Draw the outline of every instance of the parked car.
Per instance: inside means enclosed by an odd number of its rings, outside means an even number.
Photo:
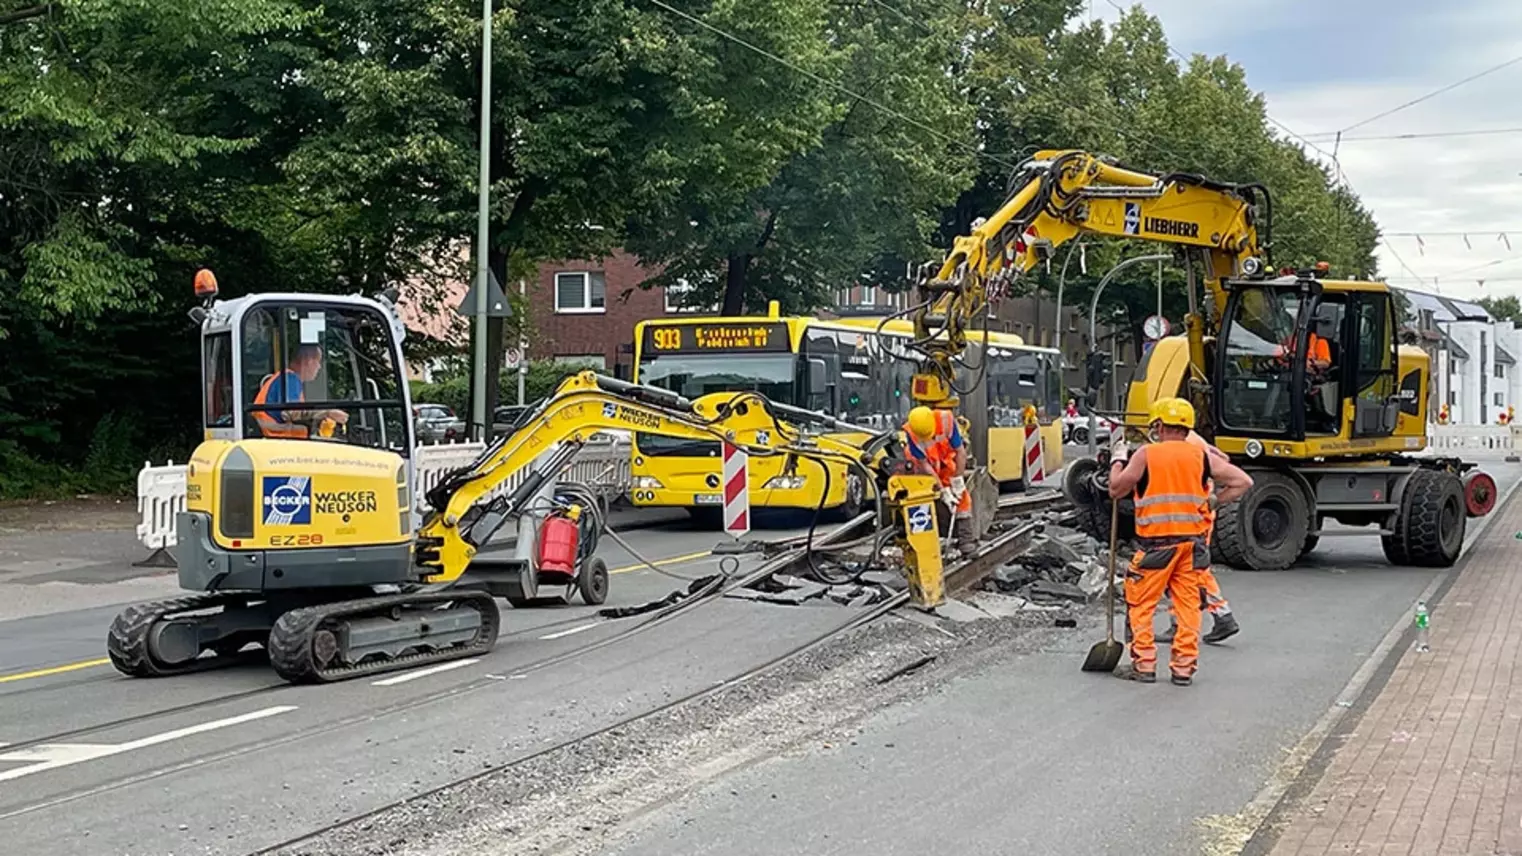
[[[517,421],[524,413],[530,409],[528,405],[506,405],[497,407],[493,412],[492,421],[492,429],[493,437],[499,437],[512,431],[517,425]]]
[[[455,442],[465,439],[466,431],[464,420],[457,418],[451,409],[445,405],[428,403],[421,403],[413,405],[415,432],[419,443],[428,443]]]
[[[1089,424],[1089,418],[1085,416],[1062,416],[1064,443],[1076,445],[1084,445],[1088,444]],[[1101,445],[1109,443],[1111,432],[1119,424],[1103,417],[1097,417],[1096,443]]]

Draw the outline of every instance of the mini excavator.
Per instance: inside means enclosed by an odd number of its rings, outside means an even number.
[[[1017,170],[1007,202],[956,242],[945,261],[923,267],[916,285],[915,335],[930,370],[915,378],[915,398],[936,406],[955,406],[952,378],[968,342],[970,320],[982,318],[1015,279],[1051,257],[1055,248],[1081,235],[1126,238],[1172,245],[1187,272],[1189,308],[1182,335],[1161,338],[1141,361],[1129,386],[1122,418],[1133,435],[1144,434],[1151,401],[1177,395],[1192,401],[1201,421],[1197,430],[1252,474],[1256,484],[1243,499],[1220,509],[1212,544],[1219,560],[1245,570],[1286,569],[1327,535],[1378,533],[1391,563],[1441,567],[1453,565],[1462,547],[1466,518],[1487,515],[1496,501],[1495,481],[1472,464],[1453,458],[1412,455],[1424,449],[1431,360],[1420,348],[1398,343],[1399,319],[1393,294],[1385,283],[1330,279],[1324,262],[1309,270],[1270,271],[1272,198],[1261,184],[1229,184],[1187,174],[1150,175],[1080,150],[1039,151]],[[1104,459],[1072,464],[1064,483],[1092,535],[1107,538],[1110,520]],[[1104,376],[1093,361],[1089,367],[1089,406]],[[1201,302],[1196,280],[1199,269],[1207,286]],[[1123,501],[1123,527],[1130,528],[1129,510]],[[1328,520],[1359,528],[1327,528]]]
[[[478,655],[493,647],[501,622],[496,597],[518,606],[535,606],[540,587],[574,586],[588,603],[601,603],[609,588],[606,565],[575,545],[577,507],[556,499],[555,477],[599,429],[635,430],[681,439],[722,440],[756,455],[786,454],[813,460],[832,459],[858,469],[877,490],[879,524],[896,526],[915,602],[932,607],[941,601],[941,552],[934,515],[938,486],[931,476],[904,474],[896,434],[874,432],[748,392],[711,394],[695,399],[586,372],[570,377],[471,462],[422,492],[427,506],[418,519],[413,427],[401,345],[405,332],[391,292],[380,295],[259,294],[218,301],[215,277],[203,269],[196,278],[203,373],[204,437],[187,464],[186,508],[176,516],[178,577],[185,596],[129,606],[115,618],[108,635],[108,655],[119,671],[136,678],[180,674],[229,665],[250,644],[264,647],[276,672],[291,683],[329,682]],[[494,533],[516,524],[520,544],[511,560],[481,555]],[[791,426],[812,424],[873,437],[860,447],[822,436],[805,436]]]

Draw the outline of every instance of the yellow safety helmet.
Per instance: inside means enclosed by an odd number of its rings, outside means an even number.
[[[907,425],[910,432],[915,438],[922,441],[930,439],[936,434],[937,426],[937,420],[934,412],[930,407],[921,405],[912,408],[908,415]]]
[[[1160,422],[1164,425],[1191,429],[1195,428],[1195,415],[1194,408],[1187,400],[1176,397],[1158,399],[1151,406],[1149,416],[1149,422]]]

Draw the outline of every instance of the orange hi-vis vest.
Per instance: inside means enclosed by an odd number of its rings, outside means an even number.
[[[304,426],[276,419],[271,411],[252,411],[253,417],[258,424],[264,437],[271,438],[305,438],[309,436],[308,429]],[[271,387],[276,380],[284,378],[284,373],[275,373],[265,378],[252,403],[259,405],[266,404]]]
[[[1209,469],[1207,452],[1186,441],[1164,441],[1146,447],[1145,473],[1134,494],[1136,533],[1140,538],[1163,539],[1186,539],[1205,535],[1211,529],[1207,513]]]

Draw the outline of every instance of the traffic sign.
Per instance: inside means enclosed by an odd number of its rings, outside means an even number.
[[[487,304],[485,313],[488,317],[507,318],[513,317],[511,306],[493,271],[487,270]],[[478,315],[476,305],[478,290],[482,284],[479,275],[474,279],[470,288],[456,308],[457,314],[467,317]]]
[[[1144,336],[1151,340],[1155,340],[1160,339],[1168,334],[1170,325],[1166,318],[1160,315],[1152,315],[1145,319],[1142,327]]]
[[[745,451],[725,440],[723,444],[723,462],[722,469],[724,530],[736,539],[743,537],[750,529],[748,486],[748,456]]]
[[[521,352],[516,348],[505,349],[504,356],[505,367],[510,368],[516,368],[521,360]]]

